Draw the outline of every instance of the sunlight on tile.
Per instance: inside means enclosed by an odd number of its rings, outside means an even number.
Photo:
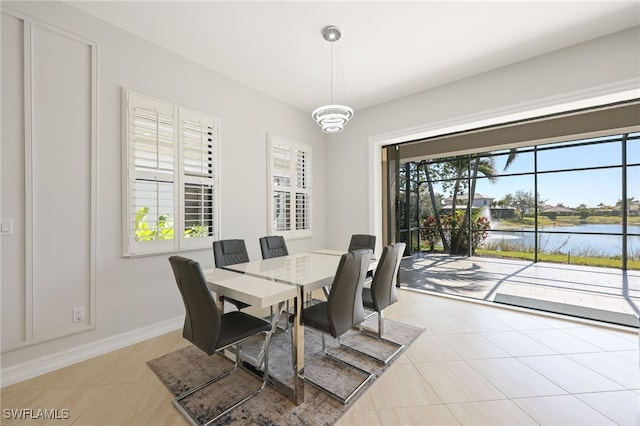
[[[433,390],[419,373],[414,365],[396,365],[394,364],[379,378],[370,386],[368,393],[377,409],[404,407],[439,404],[442,402]]]
[[[634,334],[621,332],[605,328],[591,327],[588,328],[584,327],[583,328],[569,329],[566,332],[604,350],[609,351],[638,350],[638,340],[634,338]]]
[[[381,426],[385,423],[380,422],[379,416],[376,410],[356,411],[348,410],[335,424],[335,426]]]
[[[525,357],[518,359],[570,393],[596,392],[614,390],[624,390],[624,387],[614,382],[592,370],[578,363],[563,355],[553,355],[549,356]]]
[[[511,331],[509,332],[500,332],[482,333],[481,335],[508,353],[513,356],[526,356],[543,355],[556,354],[557,352],[550,348],[526,336],[518,331]]]
[[[508,311],[501,309],[493,313],[492,317],[510,327],[517,330],[540,329],[550,328],[550,324],[545,323],[544,319],[540,316],[533,315],[526,313],[515,311]]]
[[[446,362],[439,362],[416,364],[416,367],[444,403],[505,399],[507,398],[494,386],[465,361],[448,361]]]
[[[435,405],[431,406],[414,407],[379,410],[379,416],[383,425],[424,426],[438,426],[457,425],[459,424],[445,405]]]
[[[494,318],[490,314],[474,312],[468,315],[457,318],[462,324],[476,332],[508,331],[514,330],[509,325]]]
[[[362,411],[370,411],[375,410],[375,407],[368,392],[366,392],[359,396],[357,400],[351,403],[351,408],[350,406],[349,411],[355,411],[353,412]]]
[[[452,317],[444,315],[433,315],[435,314],[425,315],[423,312],[422,316],[416,318],[420,321],[420,325],[425,328],[428,332],[436,335],[443,334],[468,333],[475,332],[472,328],[461,323]]]
[[[511,358],[503,358],[499,359],[477,360],[468,361],[470,365],[478,371],[489,381],[508,397],[513,398],[567,394],[564,390],[517,359]]]
[[[424,333],[414,341],[414,342],[406,351],[404,355],[413,363],[440,361],[459,360],[460,358],[453,350],[443,343],[439,337]]]
[[[473,333],[473,334],[442,335],[438,337],[457,354],[462,359],[477,359],[496,358],[509,357],[510,355],[488,340],[481,335]]]
[[[512,401],[517,405],[538,423],[542,425],[551,425],[574,426],[596,425],[601,426],[616,424],[597,411],[571,395],[564,396],[553,396],[530,398],[517,399]]]
[[[635,365],[639,365],[640,367],[640,351],[636,350],[628,350],[626,351],[618,351],[610,352],[610,353],[615,355],[634,364]]]
[[[502,425],[506,426],[521,425],[537,425],[537,423],[526,413],[511,401],[507,400],[500,400],[496,401],[488,401],[448,404],[447,406],[452,413],[461,425],[475,426],[492,425]]]
[[[632,363],[622,359],[614,354],[607,352],[600,352],[598,353],[576,354],[568,354],[567,357],[596,372],[621,385],[628,389],[637,389],[640,385],[640,372],[637,364]]]
[[[520,332],[559,353],[566,353],[595,352],[602,350],[601,349],[583,340],[573,336],[559,329],[549,329],[545,330],[524,330]]]
[[[616,392],[606,392],[582,394],[577,394],[574,396],[586,403],[619,425],[632,426],[640,425],[640,395],[631,391],[618,391]]]

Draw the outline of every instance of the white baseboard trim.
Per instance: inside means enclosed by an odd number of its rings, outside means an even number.
[[[176,318],[124,333],[95,342],[60,352],[52,354],[0,370],[0,388],[2,388],[52,371],[122,348],[178,329],[183,326],[184,316]]]

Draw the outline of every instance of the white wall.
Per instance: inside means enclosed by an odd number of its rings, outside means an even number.
[[[126,88],[221,117],[221,238],[245,238],[251,259],[261,258],[257,239],[267,233],[267,194],[266,189],[267,131],[313,145],[314,219],[314,238],[287,242],[291,253],[325,247],[325,151],[324,136],[307,114],[246,87],[183,58],[86,15],[67,5],[55,2],[2,2],[3,18],[2,39],[2,218],[13,218],[14,234],[0,236],[2,260],[2,374],[26,363],[78,348],[84,348],[141,330],[152,332],[157,324],[179,325],[184,309],[165,255],[125,259],[121,255],[121,148],[121,87]],[[34,192],[44,192],[38,185],[47,181],[38,167],[31,174],[25,166],[24,96],[22,91],[25,86],[21,57],[22,35],[20,24],[22,16],[35,19],[36,25],[76,35],[95,45],[97,53],[97,153],[95,194],[65,198],[65,204],[48,199],[48,205],[40,205],[39,216],[46,209],[72,212],[92,195],[96,196],[95,239],[86,226],[72,231],[94,248],[95,313],[94,327],[86,327],[61,338],[25,338],[31,316],[25,309],[25,287],[29,278],[25,271],[25,252],[30,243],[26,236],[25,183],[35,175],[45,180],[34,180]],[[47,300],[36,305],[38,318],[61,318],[72,328],[69,304],[77,291],[39,275],[32,283],[38,294],[47,294]],[[60,180],[73,160],[86,161],[87,151],[75,159],[63,134],[48,137],[46,145],[36,144],[36,155],[47,155],[50,161],[46,176]],[[51,232],[33,236],[33,247],[48,247],[57,267],[56,274],[63,276],[69,271],[70,280],[75,281],[73,271],[88,267],[85,253],[67,249],[58,250]],[[57,95],[57,104],[42,104],[42,92],[38,91],[33,98],[34,108],[47,107],[46,119],[54,120],[78,104]],[[208,267],[214,266],[211,249],[186,253]],[[46,43],[53,38],[43,32],[38,39]],[[45,263],[35,261],[34,270],[43,270]],[[80,179],[92,175],[87,168]],[[79,256],[83,259],[80,266],[73,263]],[[60,60],[59,67],[64,70],[65,61]],[[54,336],[55,330],[41,335]],[[69,68],[70,77],[77,71]]]
[[[536,110],[549,109],[562,110],[563,106],[555,106],[567,103],[566,110],[571,110],[577,105],[597,105],[603,95],[613,95],[623,92],[622,97],[640,98],[640,26],[629,29],[423,92],[356,112],[354,117],[342,133],[327,141],[327,204],[333,208],[327,209],[327,247],[338,249],[348,244],[348,236],[357,232],[369,232],[381,236],[380,187],[380,146],[387,143],[417,139],[437,130],[457,126],[459,130],[476,127],[471,123],[501,122],[499,118],[519,114],[519,118],[537,115]]]

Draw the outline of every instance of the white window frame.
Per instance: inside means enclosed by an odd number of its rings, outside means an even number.
[[[124,257],[176,252],[184,250],[210,248],[213,241],[218,239],[219,225],[219,119],[209,114],[196,111],[123,88],[122,93],[123,107],[123,232],[122,249]],[[141,108],[152,113],[162,114],[166,131],[162,142],[157,137],[159,145],[164,144],[164,156],[168,159],[162,163],[159,152],[148,167],[136,167],[136,157],[135,136],[133,132],[133,108]],[[159,220],[160,215],[167,214],[173,225],[173,231],[167,231],[172,236],[165,239],[140,240],[136,235],[136,212],[140,207],[136,201],[136,184],[165,186],[167,197],[163,200],[161,196],[150,198],[157,205],[164,201],[167,206],[164,210],[151,208],[149,223],[145,222],[153,232],[155,225]],[[188,209],[185,185],[202,188],[201,194],[210,191],[211,196],[199,199],[201,223],[206,224],[206,236],[191,237],[186,231]],[[187,122],[190,130],[187,137]],[[190,160],[190,166],[185,165]]]
[[[288,239],[308,238],[313,236],[313,219],[312,212],[313,202],[312,185],[313,181],[312,176],[312,146],[280,136],[268,133],[267,174],[267,183],[268,187],[267,206],[268,213],[267,230],[267,235],[280,235]],[[288,193],[290,205],[288,216],[280,219],[290,224],[288,229],[277,229],[276,223],[278,219],[275,213],[275,195],[277,191]],[[276,184],[276,177],[283,174],[283,169],[274,165],[275,151],[284,149],[288,150],[290,155],[284,173],[288,173],[290,185]],[[297,153],[304,153],[305,166],[301,175],[296,167]],[[299,226],[296,213],[299,208],[303,210],[304,228]],[[307,201],[306,205],[298,206],[296,195],[303,195]],[[299,185],[300,181],[305,183]]]

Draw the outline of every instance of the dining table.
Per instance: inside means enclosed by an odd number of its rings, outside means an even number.
[[[210,289],[220,295],[264,308],[270,306],[278,305],[278,311],[282,310],[282,303],[289,301],[293,307],[291,315],[292,339],[293,385],[285,393],[288,398],[297,405],[304,403],[304,325],[301,317],[306,294],[331,285],[343,252],[332,250],[318,250],[279,257],[229,265],[222,268],[209,269],[204,271]],[[375,269],[377,262],[373,261],[368,269]]]

